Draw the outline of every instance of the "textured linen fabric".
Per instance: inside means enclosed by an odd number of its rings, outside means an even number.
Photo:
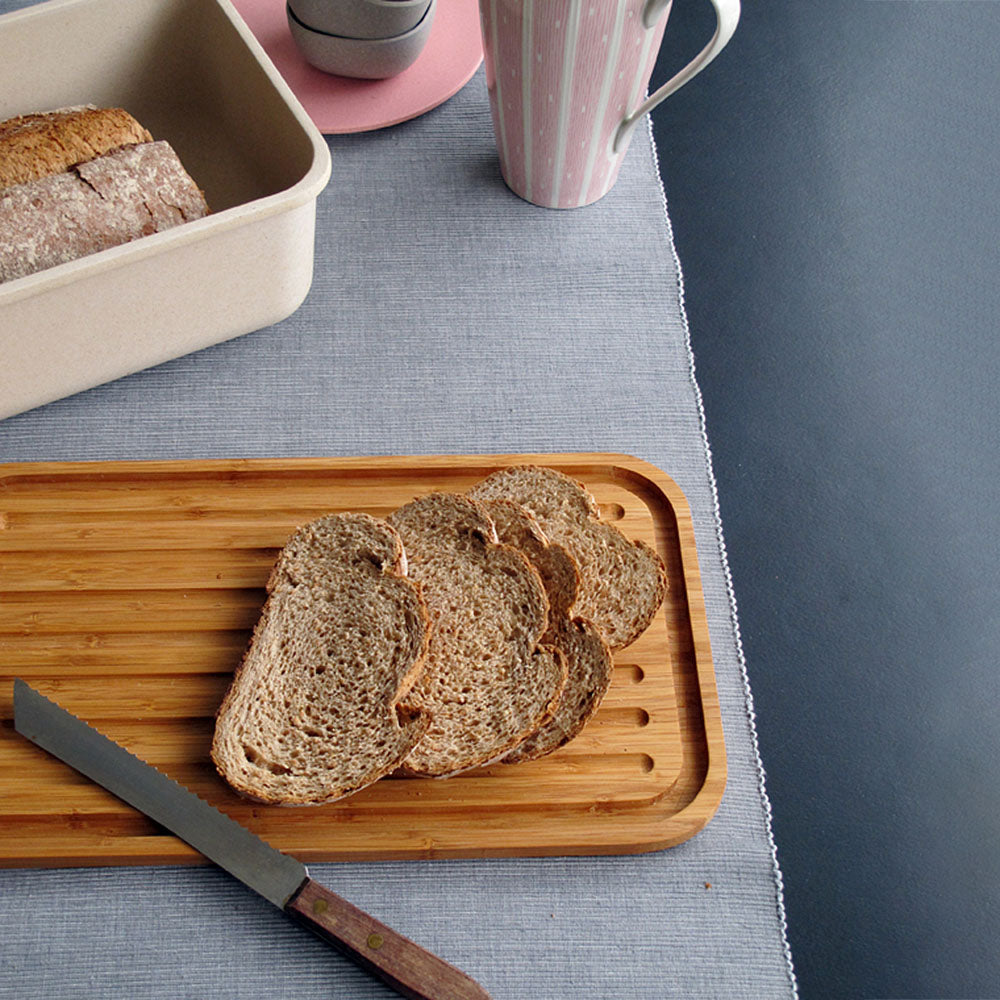
[[[330,139],[334,176],[319,200],[315,281],[310,295],[295,315],[272,327],[0,422],[2,461],[614,450],[640,456],[668,472],[687,494],[695,524],[728,756],[728,786],[717,816],[696,838],[667,852],[621,857],[393,862],[312,866],[314,877],[474,976],[498,1000],[785,997],[795,994],[776,865],[702,418],[684,319],[680,277],[649,132],[640,128],[613,192],[591,208],[561,213],[532,206],[514,197],[500,181],[482,70],[454,99],[420,119],[380,132]],[[394,995],[228,876],[211,866],[0,871],[0,997],[160,998],[389,997]]]

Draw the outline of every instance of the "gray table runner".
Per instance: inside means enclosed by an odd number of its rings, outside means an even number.
[[[559,213],[530,206],[511,195],[499,180],[482,70],[456,98],[416,121],[377,133],[330,138],[334,176],[319,202],[315,281],[306,303],[283,323],[0,423],[0,461],[552,451],[621,451],[647,459],[676,479],[690,502],[695,523],[728,755],[729,781],[719,814],[697,838],[667,852],[625,857],[401,862],[312,866],[319,880],[475,976],[498,1000],[608,998],[785,997],[796,993],[783,928],[781,892],[716,504],[709,455],[683,309],[682,286],[650,135],[640,128],[615,190],[591,209]],[[23,998],[389,997],[394,995],[216,869],[160,868],[0,871],[0,996]]]

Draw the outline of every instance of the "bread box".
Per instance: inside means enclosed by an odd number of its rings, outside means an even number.
[[[0,120],[24,113],[84,104],[125,107],[157,137],[168,140],[207,197],[211,216],[0,285],[0,419],[276,322],[291,314],[304,300],[312,281],[316,199],[330,177],[330,153],[322,137],[228,0],[53,0],[0,16]]]

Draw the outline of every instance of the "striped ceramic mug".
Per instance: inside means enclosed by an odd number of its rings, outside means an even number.
[[[488,90],[502,175],[509,188],[527,201],[550,208],[573,208],[593,203],[607,193],[615,182],[636,121],[706,66],[730,40],[739,18],[739,0],[711,0],[717,15],[716,33],[697,57],[655,92],[644,99],[671,7],[671,0],[479,0]]]

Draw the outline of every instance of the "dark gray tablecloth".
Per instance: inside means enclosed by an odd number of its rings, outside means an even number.
[[[316,270],[311,296],[294,315],[278,325],[0,422],[0,460],[158,458],[618,450],[648,459],[675,479],[687,495],[694,516],[728,755],[729,781],[719,814],[698,837],[668,852],[622,857],[316,865],[312,872],[324,883],[472,974],[499,1000],[606,998],[785,997],[796,992],[783,930],[781,889],[716,501],[708,446],[685,321],[681,278],[649,133],[640,128],[615,191],[591,209],[559,213],[530,206],[511,195],[499,179],[482,71],[456,98],[420,119],[385,131],[330,139],[334,176],[319,201]],[[387,996],[391,994],[218,870],[203,868],[0,871],[0,996],[17,998]]]

